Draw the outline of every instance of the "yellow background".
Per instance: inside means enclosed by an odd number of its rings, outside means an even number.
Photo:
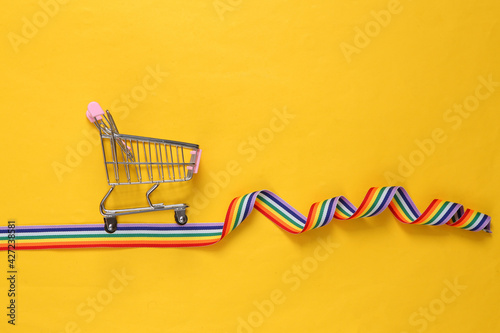
[[[52,16],[46,20],[38,1],[5,1],[0,16],[2,125],[2,190],[0,196],[1,224],[12,218],[20,225],[102,222],[97,206],[107,189],[100,147],[84,134],[97,132],[85,118],[86,105],[94,100],[115,113],[120,131],[126,133],[199,143],[203,150],[200,172],[189,184],[162,185],[152,198],[157,202],[190,203],[189,223],[222,221],[231,198],[259,189],[271,189],[305,214],[313,202],[343,194],[357,206],[370,186],[404,185],[422,212],[434,197],[457,202],[492,216],[493,236],[444,227],[405,226],[397,222],[388,211],[369,219],[338,222],[300,236],[288,235],[256,212],[222,242],[206,248],[176,249],[115,249],[18,251],[17,326],[7,325],[7,280],[0,282],[1,332],[344,332],[497,332],[500,328],[498,316],[500,245],[495,229],[499,216],[499,86],[466,116],[446,112],[456,104],[473,101],[481,77],[499,82],[500,6],[496,1],[399,1],[399,5],[386,1],[139,1],[70,1],[48,9]],[[94,297],[106,295],[117,271],[133,276],[92,319],[78,311]],[[265,135],[276,112],[286,111],[295,117],[280,131],[275,131],[253,158],[242,152],[251,138]],[[119,188],[110,200],[110,206],[144,204],[145,186]],[[240,166],[238,174],[219,184],[206,203],[200,198],[233,159]],[[162,81],[143,98],[139,95],[149,68],[164,71]],[[120,221],[173,222],[171,212],[122,217]],[[68,152],[79,148],[86,153],[58,178],[54,165],[67,165]],[[333,253],[321,252],[321,262],[315,254],[322,241],[336,243]],[[382,25],[374,18],[394,7],[398,9]],[[446,139],[429,144],[434,129],[443,131]],[[122,99],[133,92],[140,98],[129,108]],[[400,174],[401,159],[418,163]],[[308,268],[308,275],[293,273],[295,266]],[[34,32],[23,26],[35,20],[39,27]],[[281,293],[280,304],[269,305],[273,295]],[[0,268],[7,271],[6,253],[1,255]],[[348,54],[342,51],[347,44],[358,51]],[[428,143],[426,155],[416,141]],[[356,36],[367,28],[371,37]],[[449,284],[457,283],[463,289],[451,290]],[[198,207],[190,201],[198,194]],[[418,312],[430,310],[428,319]]]

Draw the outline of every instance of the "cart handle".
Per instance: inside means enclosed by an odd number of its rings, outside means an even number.
[[[96,102],[91,102],[88,104],[88,108],[86,114],[86,115],[90,122],[94,123],[96,120],[100,120],[103,118],[100,116],[104,115],[104,112],[100,105]]]

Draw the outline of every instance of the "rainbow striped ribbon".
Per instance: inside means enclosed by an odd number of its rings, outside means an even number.
[[[392,187],[374,187],[369,190],[358,209],[343,195],[315,203],[311,206],[307,218],[277,195],[267,190],[253,192],[233,199],[229,206],[224,223],[189,223],[183,226],[172,223],[145,224],[137,223],[119,223],[117,232],[110,234],[105,232],[101,224],[16,226],[15,231],[16,249],[45,249],[111,247],[185,247],[211,245],[219,241],[237,227],[247,218],[254,208],[283,229],[294,234],[325,226],[334,219],[347,220],[378,215],[388,207],[398,221],[408,224],[431,225],[435,226],[444,224],[454,227],[471,231],[483,230],[490,233],[490,216],[469,209],[465,210],[461,204],[435,199],[424,212],[420,213],[403,187],[394,186]],[[0,227],[0,250],[6,250],[8,246],[8,227]]]

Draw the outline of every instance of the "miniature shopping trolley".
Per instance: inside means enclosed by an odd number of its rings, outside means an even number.
[[[201,151],[198,145],[182,142],[130,135],[120,134],[109,110],[104,111],[97,102],[91,102],[86,113],[87,117],[97,128],[100,134],[106,174],[108,183],[111,187],[100,203],[100,211],[104,218],[104,225],[106,232],[111,233],[115,232],[117,228],[117,216],[155,211],[174,210],[175,221],[182,226],[187,222],[186,209],[189,205],[183,203],[166,205],[162,203],[153,204],[150,199],[151,194],[161,183],[189,181],[197,171],[200,161]],[[131,184],[153,184],[146,194],[148,206],[139,208],[115,209],[105,209],[105,202],[116,185],[129,185]]]

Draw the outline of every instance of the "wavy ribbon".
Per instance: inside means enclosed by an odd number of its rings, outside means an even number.
[[[106,233],[102,224],[16,226],[15,231],[16,250],[23,249],[93,248],[98,247],[132,248],[139,247],[185,247],[210,245],[218,242],[237,227],[247,218],[254,208],[283,229],[293,234],[297,234],[327,225],[335,218],[339,220],[347,220],[378,215],[388,207],[395,217],[402,223],[437,226],[445,224],[452,227],[473,231],[484,231],[491,233],[490,226],[491,216],[469,209],[465,210],[462,205],[448,201],[434,199],[424,212],[421,214],[403,187],[395,186],[391,187],[371,187],[358,209],[342,195],[312,204],[307,217],[302,214],[275,194],[267,190],[253,192],[233,199],[229,206],[224,223],[189,223],[183,226],[172,223],[145,224],[135,223],[119,223],[117,232],[110,234]],[[8,227],[0,227],[0,250],[6,250],[8,246]]]

